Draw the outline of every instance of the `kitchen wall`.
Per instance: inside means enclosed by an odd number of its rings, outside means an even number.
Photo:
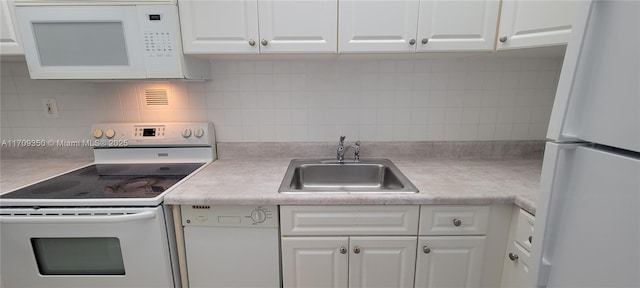
[[[211,62],[212,80],[204,82],[91,82],[30,80],[25,62],[1,62],[1,139],[54,139],[75,140],[88,139],[91,122],[119,121],[213,121],[219,142],[335,141],[341,133],[352,140],[377,141],[520,140],[544,139],[562,61],[555,58],[516,58],[502,59],[496,56],[483,57],[387,60],[373,59],[260,60],[215,60]],[[146,106],[143,95],[146,88],[163,88],[169,91],[169,104],[165,106]],[[42,101],[46,98],[56,98],[60,118],[47,118]]]

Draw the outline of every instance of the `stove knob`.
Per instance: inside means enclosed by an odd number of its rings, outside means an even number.
[[[93,137],[97,139],[102,137],[103,133],[104,132],[100,129],[94,129],[92,135],[93,133]]]
[[[182,135],[184,138],[188,138],[190,137],[192,133],[190,129],[187,128],[182,131]]]
[[[267,216],[265,210],[261,208],[257,208],[252,211],[251,216],[252,221],[256,223],[262,223],[266,220]]]
[[[114,137],[116,134],[115,130],[113,129],[107,129],[105,132],[105,136],[110,139]]]
[[[194,131],[194,136],[198,138],[202,138],[200,137],[204,136],[204,132],[205,133],[203,129],[199,128]]]

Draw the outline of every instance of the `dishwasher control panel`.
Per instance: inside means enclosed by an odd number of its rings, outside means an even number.
[[[199,205],[182,205],[181,208],[183,226],[228,227],[250,227],[263,228],[278,227],[278,206],[221,206]]]

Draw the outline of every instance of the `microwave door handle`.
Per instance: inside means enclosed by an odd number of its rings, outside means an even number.
[[[0,223],[7,224],[77,224],[92,223],[90,224],[99,223],[117,223],[137,221],[155,218],[157,213],[154,211],[146,211],[144,212],[128,215],[106,216],[0,216]]]

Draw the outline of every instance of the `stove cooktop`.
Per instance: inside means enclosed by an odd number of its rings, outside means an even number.
[[[0,196],[3,199],[90,199],[113,198],[154,198],[206,163],[158,163],[156,164],[96,164],[79,169],[42,182],[37,183]]]

